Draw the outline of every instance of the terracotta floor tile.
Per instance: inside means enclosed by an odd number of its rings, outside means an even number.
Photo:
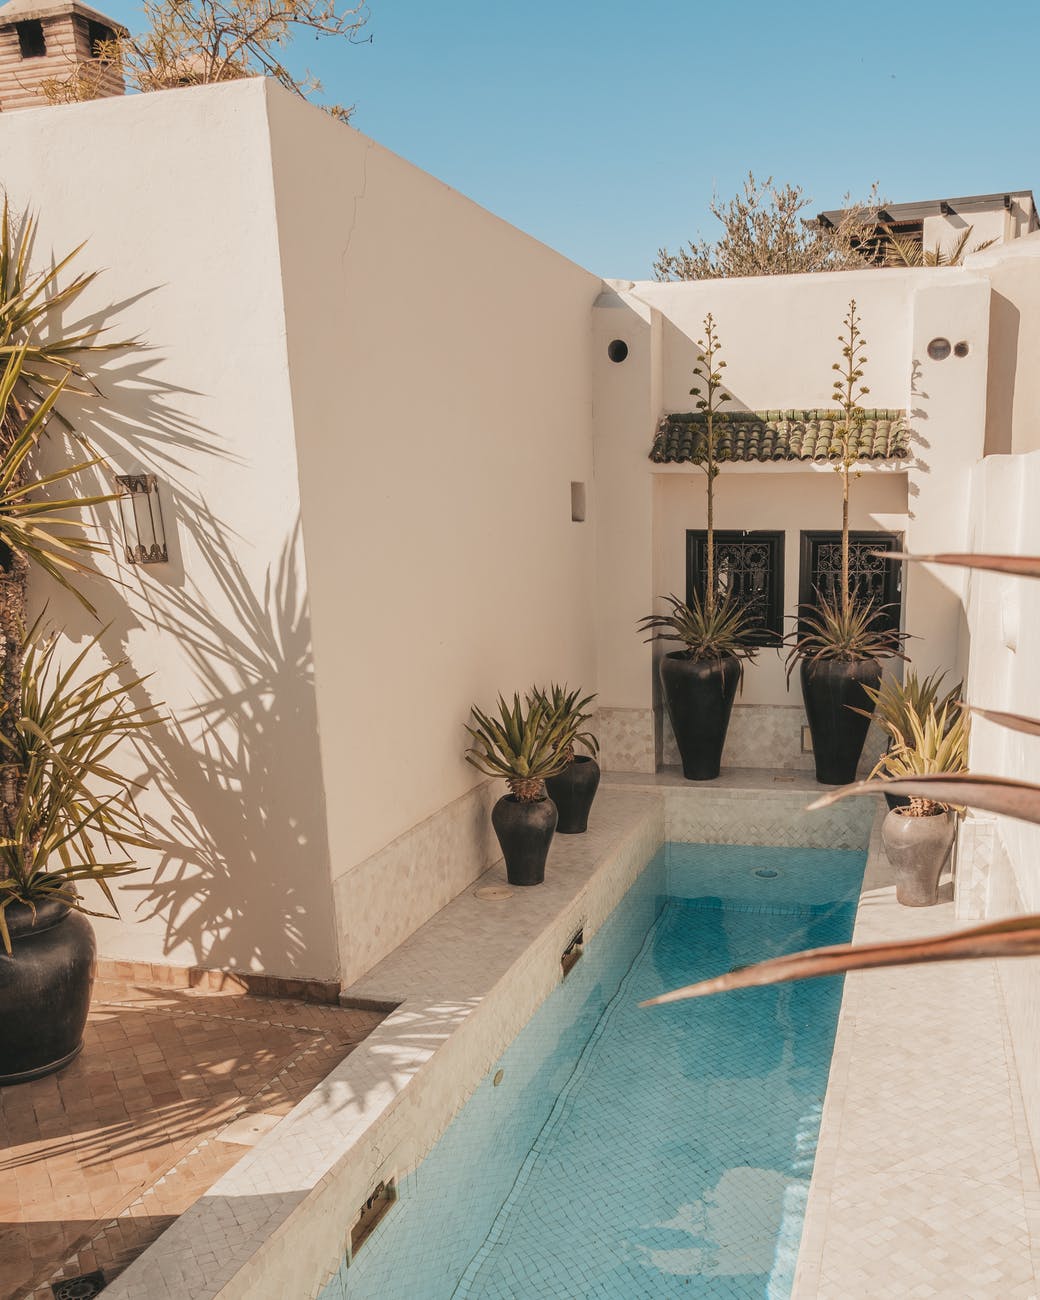
[[[83,1054],[59,1075],[0,1091],[0,1296],[14,1300],[50,1300],[50,1280],[103,1269],[110,1280],[245,1153],[241,1146],[208,1140],[240,1115],[265,1111],[282,1116],[383,1018],[380,1014],[243,994],[232,982],[222,991],[149,986],[141,979],[98,981]]]

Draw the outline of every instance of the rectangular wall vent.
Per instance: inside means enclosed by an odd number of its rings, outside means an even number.
[[[351,1261],[358,1251],[387,1213],[397,1198],[397,1183],[394,1177],[380,1182],[367,1199],[361,1208],[350,1232],[350,1241],[349,1254]]]
[[[561,965],[564,978],[568,974],[583,954],[583,928],[579,928],[569,942],[561,956]]]

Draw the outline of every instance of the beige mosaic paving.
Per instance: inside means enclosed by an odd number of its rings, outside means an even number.
[[[902,1297],[980,1300],[1040,1297],[1040,1190],[1008,1037],[1000,978],[995,961],[852,974],[847,978],[795,1282],[794,1300],[897,1300]],[[929,909],[907,909],[896,904],[887,861],[875,830],[854,936],[856,942],[940,933],[957,927],[952,900]]]
[[[533,890],[514,889],[502,901],[482,901],[471,886],[348,990],[350,995],[401,1002],[361,1045],[222,1178],[106,1290],[106,1300],[300,1300],[315,1295],[339,1265],[352,1219],[377,1180],[417,1165],[489,1067],[560,978],[560,954],[578,924],[594,933],[663,841],[661,799],[647,791],[603,790],[597,799],[587,835],[555,838],[547,865],[545,885]],[[479,879],[480,886],[505,884],[501,862]]]

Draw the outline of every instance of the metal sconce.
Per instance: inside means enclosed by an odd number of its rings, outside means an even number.
[[[167,545],[156,476],[151,474],[116,476],[125,558],[129,564],[150,564],[168,562]]]

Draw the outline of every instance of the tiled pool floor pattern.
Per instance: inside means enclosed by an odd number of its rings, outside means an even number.
[[[219,1138],[228,1125],[244,1116],[262,1116],[260,1124],[276,1122],[383,1019],[377,1014],[280,999],[149,986],[127,981],[98,981],[82,1055],[63,1072],[31,1083],[0,1089],[0,1296],[5,1300],[52,1300],[51,1280],[103,1270],[110,1281],[244,1154],[246,1146]]]
[[[852,928],[850,907],[824,910],[723,908],[699,901],[669,902],[643,950],[596,1029],[530,1154],[477,1262],[456,1293],[460,1300],[514,1300],[518,1297],[723,1297],[782,1296],[789,1291],[841,990],[840,980],[737,994],[711,1002],[641,1011],[638,1001],[680,984],[798,946],[841,942]]]
[[[680,983],[808,943],[840,942],[850,931],[865,855],[836,851],[672,845],[654,860],[610,919],[593,935],[583,958],[507,1050],[430,1154],[402,1183],[402,1196],[351,1266],[342,1268],[323,1293],[324,1300],[388,1296],[410,1300],[578,1300],[583,1297],[637,1300],[641,1297],[782,1297],[789,1292],[841,989],[839,981],[738,994],[706,1003],[643,1011],[638,1001]]]

